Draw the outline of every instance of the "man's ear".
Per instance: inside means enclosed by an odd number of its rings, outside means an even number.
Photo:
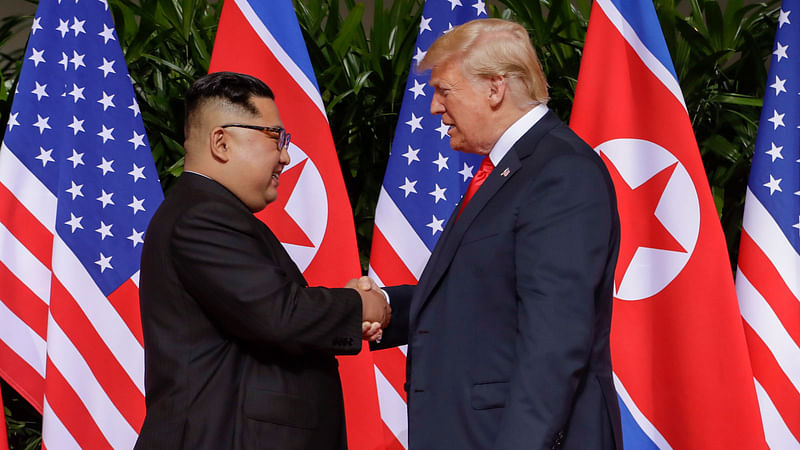
[[[497,75],[489,78],[489,100],[490,106],[494,108],[499,106],[502,102],[507,92],[508,85],[504,76]]]
[[[224,129],[220,127],[214,127],[209,136],[209,147],[211,152],[211,156],[216,160],[222,162],[227,162],[230,158],[230,147],[231,143],[230,135],[224,131]]]

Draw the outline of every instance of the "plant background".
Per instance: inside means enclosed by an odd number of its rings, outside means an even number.
[[[362,268],[368,264],[374,211],[390,149],[417,34],[423,0],[366,1],[344,0],[294,0],[295,8],[317,76],[355,218]],[[709,0],[653,0],[678,75],[727,242],[732,268],[736,260],[746,186],[777,21],[779,1],[760,2],[729,0],[725,6]],[[164,189],[168,190],[183,167],[182,130],[183,113],[182,98],[190,83],[207,71],[222,1],[194,0],[108,0],[138,98],[153,154]],[[489,16],[515,20],[527,27],[547,75],[551,94],[550,108],[568,122],[591,5],[591,0],[494,0],[489,2]],[[29,34],[31,15],[13,15],[0,19],[0,138],[4,132],[18,74],[25,50],[6,45],[12,39]],[[7,385],[1,383],[11,449],[39,448],[41,419],[37,412]],[[25,0],[34,11],[37,0]]]

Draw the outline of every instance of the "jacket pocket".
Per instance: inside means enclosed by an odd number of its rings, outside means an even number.
[[[473,385],[471,391],[471,405],[474,410],[483,410],[504,407],[508,396],[509,386],[509,382],[492,382]]]
[[[503,233],[503,231],[497,230],[481,230],[477,232],[469,233],[465,234],[463,239],[460,245],[465,245],[470,244],[481,241],[491,238],[495,237]]]
[[[317,427],[318,421],[316,406],[308,400],[297,396],[278,392],[263,390],[253,390],[247,394],[244,404],[244,412],[247,417],[259,421],[305,429],[313,429]]]

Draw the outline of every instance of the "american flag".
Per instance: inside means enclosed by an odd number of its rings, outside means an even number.
[[[800,41],[800,1],[784,0],[778,18],[778,27],[768,75],[768,80],[755,147],[747,191],[736,281],[736,287],[754,374],[757,394],[767,442],[772,449],[800,448],[800,165],[800,68],[798,64]]]
[[[620,252],[616,268],[613,313],[610,340],[615,385],[620,402],[624,446],[629,449],[697,449],[766,448],[747,349],[722,230],[681,91],[652,1],[596,0],[593,4],[572,110],[571,127],[602,156],[614,181],[621,221]]]
[[[375,214],[375,224],[370,261],[370,276],[382,285],[416,284],[428,259],[450,216],[466,190],[468,183],[480,165],[481,157],[454,151],[449,146],[448,126],[443,124],[440,117],[429,114],[433,88],[428,85],[430,73],[416,73],[416,68],[435,39],[453,27],[474,19],[487,17],[486,6],[483,0],[428,0],[424,7],[419,27],[415,54],[413,58],[390,155]],[[408,448],[408,430],[406,410],[405,377],[405,348],[378,351],[373,353],[381,417],[385,425],[386,445],[389,449]]]
[[[134,444],[145,413],[143,381],[143,350],[138,303],[138,277],[140,253],[147,223],[163,197],[138,106],[107,4],[104,0],[42,0],[37,10],[0,153],[0,374],[43,414],[43,445],[48,448],[130,448]]]

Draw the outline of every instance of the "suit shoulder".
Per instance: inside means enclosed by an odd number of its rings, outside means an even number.
[[[195,236],[205,233],[221,233],[252,234],[256,233],[256,222],[260,223],[247,209],[228,198],[206,192],[186,192],[182,190],[173,189],[158,209],[151,220],[146,235],[145,244],[154,239],[160,242],[166,243],[177,237]]]
[[[542,140],[541,144],[554,150],[556,154],[571,154],[584,156],[601,162],[593,148],[581,138],[571,129],[567,125],[562,123],[558,126],[553,128],[550,132],[546,134]]]
[[[175,212],[180,215],[191,214],[202,214],[209,213],[215,216],[223,212],[229,216],[251,216],[252,214],[240,200],[224,187],[215,181],[190,174],[190,179],[183,175],[173,189],[169,191],[162,205],[163,209]]]
[[[191,230],[199,228],[224,229],[235,231],[251,232],[255,223],[260,223],[254,217],[250,211],[240,205],[229,200],[211,197],[200,197],[190,204],[181,205],[182,210],[176,219],[175,224],[176,230],[183,228]]]
[[[539,167],[548,160],[565,155],[580,155],[601,164],[603,163],[591,147],[563,122],[549,112],[542,120],[525,133],[515,145],[516,153],[523,164],[532,164]]]
[[[529,163],[541,168],[547,166],[551,169],[559,167],[567,168],[572,164],[581,166],[586,165],[585,169],[602,175],[610,183],[610,177],[606,166],[596,151],[570,128],[562,122],[544,134],[536,144],[536,149],[532,153]],[[559,159],[561,163],[553,164],[552,163]]]
[[[530,177],[530,189],[535,190],[540,188],[541,183],[551,183],[554,178],[569,183],[573,191],[581,190],[581,186],[585,187],[584,192],[597,194],[602,191],[606,191],[610,199],[615,200],[614,187],[606,165],[593,148],[568,127],[562,123],[552,129],[537,142],[537,147],[530,157],[522,163],[529,170],[542,175]]]

